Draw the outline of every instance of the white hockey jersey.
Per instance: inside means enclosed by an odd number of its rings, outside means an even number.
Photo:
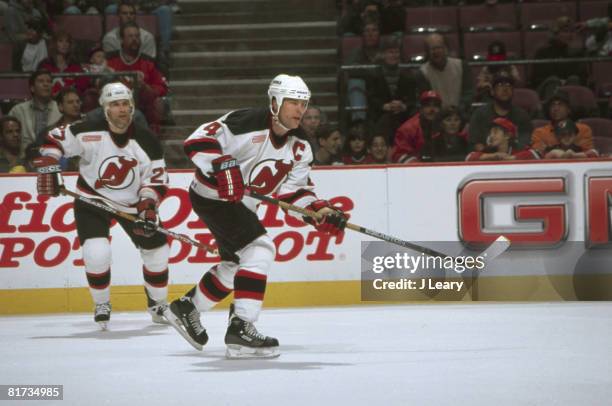
[[[150,197],[159,201],[165,195],[168,184],[168,176],[161,145],[155,135],[145,128],[132,124],[125,134],[112,134],[106,122],[96,122],[84,121],[65,127],[54,128],[48,135],[40,150],[42,155],[49,155],[58,159],[63,156],[68,157],[80,156],[79,167],[79,177],[77,183],[78,193],[88,197],[103,198],[119,210],[135,213],[135,206],[142,197]]]
[[[316,199],[309,176],[313,155],[309,143],[294,135],[295,130],[281,137],[275,136],[271,130],[271,115],[267,109],[246,109],[231,112],[212,122],[203,124],[184,141],[184,151],[197,167],[196,173],[191,187],[197,194],[210,199],[218,199],[216,188],[216,180],[212,173],[212,160],[224,155],[230,155],[238,161],[245,184],[258,193],[264,195],[277,194],[280,199],[304,208]],[[259,202],[246,196],[242,202],[254,212]]]

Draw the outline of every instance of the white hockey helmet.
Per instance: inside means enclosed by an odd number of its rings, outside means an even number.
[[[300,76],[292,76],[284,74],[279,74],[271,82],[268,91],[269,100],[271,113],[276,117],[278,114],[282,105],[284,98],[288,98],[300,100],[305,100],[307,104],[311,96],[310,90]],[[272,104],[272,99],[275,99],[277,104],[277,111],[274,111]]]
[[[108,116],[107,109],[109,104],[113,101],[124,100],[128,100],[131,107],[131,117],[133,117],[135,111],[135,107],[133,98],[131,90],[126,86],[122,83],[118,82],[113,82],[105,85],[102,90],[99,99],[99,103],[102,107],[106,118],[108,121]]]

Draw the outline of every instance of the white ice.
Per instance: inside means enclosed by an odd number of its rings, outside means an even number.
[[[227,314],[220,311],[204,314],[202,318],[211,338],[203,352],[194,351],[171,327],[152,325],[146,313],[113,313],[109,331],[100,332],[89,314],[73,314],[0,318],[0,384],[64,384],[64,399],[61,405],[263,405],[488,405],[612,405],[612,303],[567,303],[528,304],[439,304],[264,310],[258,324],[260,332],[278,337],[281,344],[282,357],[271,360],[225,360],[223,340]]]

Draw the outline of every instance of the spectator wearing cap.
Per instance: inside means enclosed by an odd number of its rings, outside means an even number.
[[[476,92],[475,100],[483,102],[489,101],[491,92],[493,76],[504,69],[513,78],[515,83],[521,82],[521,80],[519,72],[515,65],[487,65],[482,68],[477,77]],[[497,40],[489,43],[486,60],[490,62],[501,62],[507,60],[506,48],[504,42]]]
[[[16,117],[10,116],[5,116],[0,119],[0,173],[15,173],[26,172],[26,166],[25,162],[20,155],[21,143],[21,123]]]
[[[534,64],[533,67],[531,82],[531,87],[537,89],[541,99],[548,99],[553,92],[561,85],[581,85],[585,84],[588,76],[586,64],[581,62],[564,63],[554,62],[539,64]],[[552,59],[582,57],[586,55],[582,42],[577,38],[573,22],[569,17],[564,16],[557,18],[551,27],[551,37],[548,43],[544,46],[536,51],[535,59]]]
[[[494,161],[517,160],[531,160],[540,158],[539,154],[534,150],[530,148],[521,148],[517,143],[517,129],[516,125],[506,118],[498,117],[491,122],[489,133],[484,150],[470,152],[465,159],[467,161]]]
[[[500,117],[506,118],[517,126],[518,130],[518,144],[520,148],[530,144],[531,135],[533,128],[528,113],[523,109],[512,104],[514,80],[511,75],[504,71],[500,71],[493,77],[491,93],[492,100],[488,103],[476,109],[472,114],[469,126],[469,134],[468,138],[470,149],[478,151],[482,151],[485,145],[491,124],[495,118]]]
[[[23,72],[31,72],[35,71],[41,62],[47,58],[48,52],[46,42],[43,37],[44,29],[43,23],[39,20],[31,20],[26,23],[27,28],[26,35],[27,40],[21,56],[21,68]]]
[[[565,90],[558,89],[545,104],[545,110],[550,120],[548,124],[537,128],[533,131],[531,141],[532,147],[542,154],[551,147],[557,145],[559,141],[555,134],[555,128],[560,123],[570,119],[571,114],[569,94]],[[594,149],[594,142],[591,128],[587,125],[582,123],[576,123],[577,133],[574,143],[584,152]]]
[[[422,93],[419,99],[420,108],[418,113],[401,125],[396,132],[394,142],[394,149],[392,153],[392,161],[399,163],[417,162],[422,159],[429,160],[431,156],[421,156],[425,145],[430,143],[434,135],[434,121],[439,113],[442,105],[442,100],[440,95],[436,91],[430,90]],[[429,150],[429,148],[424,149]]]
[[[460,59],[449,56],[449,50],[446,41],[442,35],[438,34],[430,34],[425,40],[426,62],[420,66],[417,76],[418,87],[421,89],[427,89],[431,88],[440,94],[442,98],[443,106],[458,106],[462,112],[466,112],[470,109],[474,94],[474,88],[470,70],[466,62]]]
[[[600,156],[594,148],[586,149],[577,144],[579,130],[576,124],[570,119],[565,119],[555,124],[554,129],[554,133],[557,143],[549,146],[545,149],[543,155],[545,159],[575,159],[592,158]]]
[[[132,2],[123,1],[118,5],[117,14],[119,18],[119,25],[105,34],[103,38],[103,50],[107,53],[118,51],[121,49],[121,42],[120,27],[129,22],[136,23],[136,8]],[[156,58],[157,53],[155,39],[151,33],[144,29],[140,28],[140,44],[141,42],[140,52],[154,59]]]
[[[32,99],[23,102],[16,105],[9,111],[9,115],[17,118],[22,126],[22,142],[21,146],[20,157],[25,156],[25,150],[27,146],[35,141],[37,135],[47,127],[61,118],[61,114],[58,109],[57,104],[52,98],[51,93],[52,80],[50,72],[45,70],[37,70],[30,75],[29,82],[30,90],[32,94]]]
[[[73,41],[72,36],[67,32],[62,30],[58,30],[53,33],[51,44],[51,56],[40,62],[37,69],[45,69],[53,74],[62,73],[84,73],[82,66],[77,61],[73,54]],[[79,95],[83,95],[86,89],[90,86],[91,80],[86,77],[70,78],[72,77],[56,77],[53,79],[52,94],[55,97],[64,87],[75,87]]]
[[[317,128],[316,134],[317,140],[319,146],[318,150],[314,153],[313,165],[341,165],[340,153],[342,149],[342,137],[340,132],[337,128],[327,124],[323,124]]]
[[[382,62],[370,76],[366,82],[368,110],[367,115],[369,121],[376,124],[377,128],[391,139],[399,126],[415,113],[417,97],[420,93],[413,72],[409,70],[400,69],[400,45],[398,39],[390,38],[383,42],[382,51]]]

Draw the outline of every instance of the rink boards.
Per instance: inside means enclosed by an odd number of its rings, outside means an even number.
[[[597,299],[609,293],[611,267],[601,265],[609,256],[612,166],[610,161],[599,160],[587,162],[545,162],[530,164],[422,165],[316,169],[312,174],[318,195],[329,199],[351,214],[351,222],[410,241],[441,242],[454,241],[459,253],[467,243],[476,252],[499,235],[507,235],[513,242],[513,249],[503,255],[485,272],[470,276],[470,288],[459,295],[438,295],[435,299],[460,300],[558,300]],[[0,179],[0,314],[39,312],[90,311],[91,305],[79,245],[75,230],[71,198],[61,197],[46,200],[37,198],[34,175],[2,175]],[[362,241],[371,241],[369,237],[349,230],[342,239],[330,238],[273,206],[261,205],[259,215],[277,246],[277,258],[268,277],[266,306],[296,306],[354,304],[361,303]],[[111,228],[113,262],[111,270],[113,306],[119,309],[142,309],[144,301],[140,255],[120,228],[116,225]],[[207,229],[191,211],[187,191],[192,175],[188,170],[170,173],[171,191],[160,208],[165,227],[205,243],[214,242]],[[170,296],[177,296],[194,284],[218,259],[189,245],[172,240],[170,264]],[[68,188],[75,190],[76,174],[67,174],[64,179]],[[441,276],[451,281],[458,276],[452,272]]]

